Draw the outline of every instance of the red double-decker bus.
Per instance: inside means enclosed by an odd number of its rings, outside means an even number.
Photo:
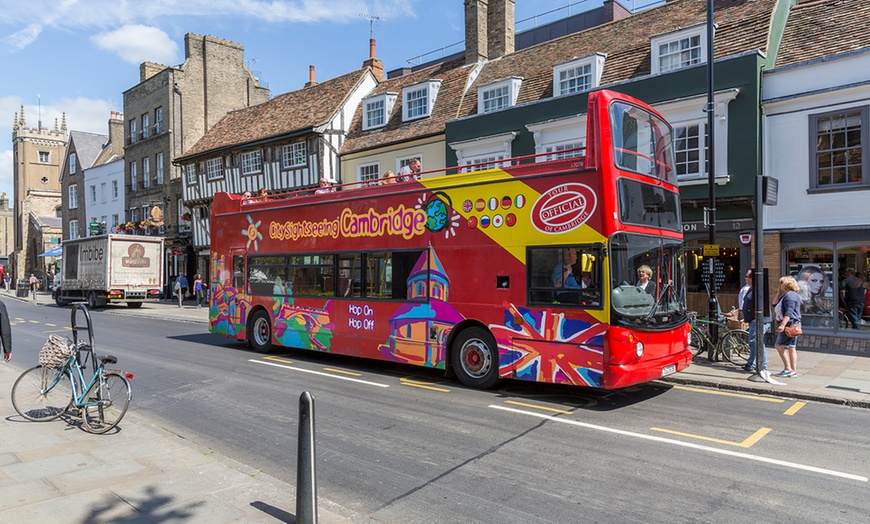
[[[606,90],[589,94],[585,150],[560,153],[569,158],[547,161],[532,157],[503,161],[503,166],[372,187],[347,185],[327,194],[315,194],[313,190],[250,200],[226,193],[215,194],[211,219],[211,256],[210,331],[248,343],[257,351],[267,352],[277,345],[424,366],[455,374],[465,385],[486,388],[504,378],[614,389],[648,381],[683,370],[690,363],[680,213],[670,125],[653,109],[633,98]]]

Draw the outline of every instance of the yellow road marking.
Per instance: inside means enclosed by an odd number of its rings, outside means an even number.
[[[450,390],[448,389],[436,387],[432,385],[433,383],[422,382],[410,379],[404,378],[400,378],[400,383],[404,385],[441,392],[450,392]]]
[[[293,363],[293,361],[281,358],[282,357],[272,356],[267,356],[262,358],[264,358],[264,360],[268,360],[280,362],[285,363]]]
[[[570,411],[563,410],[556,408],[532,404],[509,400],[505,403],[515,405],[548,411],[564,414],[571,414]]]
[[[736,397],[740,398],[744,398],[766,402],[779,403],[785,402],[783,399],[754,396],[755,395],[737,393],[715,390],[709,390],[700,388],[696,388],[677,385],[679,386],[672,386],[676,389],[703,393],[715,395]]]
[[[38,324],[39,322],[40,321],[32,320],[27,321],[30,323]]]
[[[651,430],[692,438],[740,447],[747,448],[751,447],[772,430],[771,428],[762,428],[741,442],[735,442],[698,435],[697,435],[659,428],[652,427]]]
[[[324,370],[332,372],[344,374],[354,376],[363,376],[361,375],[363,374],[354,372],[342,370],[331,368],[323,368]]]
[[[24,322],[25,320],[24,318],[16,317],[15,320]]]
[[[56,327],[56,324],[51,323],[47,323],[44,325],[52,327]]]
[[[784,412],[784,415],[791,416],[798,412],[800,409],[806,405],[806,402],[796,401],[789,409]]]

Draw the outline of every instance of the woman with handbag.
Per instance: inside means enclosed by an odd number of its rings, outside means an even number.
[[[776,344],[776,348],[783,362],[784,368],[777,376],[789,378],[797,377],[796,366],[797,357],[796,348],[797,338],[802,334],[801,325],[801,299],[798,293],[800,288],[794,277],[786,276],[779,279],[780,299],[777,305],[777,310],[782,312],[782,317],[778,322]]]

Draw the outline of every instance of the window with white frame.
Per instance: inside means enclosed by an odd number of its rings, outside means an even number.
[[[103,203],[107,202],[107,184],[103,181],[100,186],[100,201]]]
[[[89,186],[90,202],[91,204],[95,204],[97,200],[97,193],[96,186],[97,185],[93,184]]]
[[[810,155],[810,187],[816,189],[867,186],[870,182],[864,175],[870,168],[867,151],[870,146],[868,127],[868,106],[820,114],[810,115],[810,134],[811,140]]]
[[[137,208],[132,208],[130,211],[130,215],[132,223],[133,222],[138,222],[140,221],[139,216],[139,209]]]
[[[70,234],[69,237],[71,240],[79,238],[78,232],[79,234],[78,220],[74,219],[69,221]]]
[[[306,142],[302,141],[287,145],[282,147],[282,164],[284,168],[300,167],[306,165],[307,161],[307,147]]]
[[[458,142],[448,144],[456,153],[458,166],[470,166],[461,170],[463,172],[474,171],[507,165],[500,161],[511,157],[512,142],[517,136],[516,132],[507,133]]]
[[[433,80],[407,87],[403,89],[403,121],[407,121],[415,119],[429,116],[434,105],[441,82],[437,80]]]
[[[78,205],[78,195],[77,184],[71,184],[68,188],[68,193],[69,209],[77,209]]]
[[[384,126],[388,121],[397,97],[397,93],[383,93],[363,99],[363,113],[362,124],[363,130],[367,130]]]
[[[117,200],[119,197],[119,185],[118,180],[113,180],[111,181],[112,189],[112,200]]]
[[[590,56],[571,60],[554,66],[553,88],[554,96],[560,96],[589,90],[599,86],[606,57],[604,53],[597,53]]]
[[[113,214],[112,217],[112,221],[111,225],[113,229],[117,226],[119,225],[119,214]]]
[[[196,184],[197,180],[196,163],[185,164],[184,169],[186,180],[188,185]]]
[[[129,122],[129,142],[132,144],[137,142],[137,123],[136,119],[131,119]]]
[[[70,153],[69,158],[69,172],[71,175],[76,173],[77,165],[77,157],[76,153]]]
[[[515,105],[521,85],[522,79],[517,76],[482,86],[478,89],[478,113],[487,113],[500,110]]]
[[[150,157],[144,157],[142,160],[142,173],[143,187],[146,188],[150,187]]]
[[[223,162],[223,158],[219,157],[217,158],[212,158],[207,160],[206,165],[206,172],[208,180],[216,180],[224,177],[224,173]]]
[[[148,113],[141,115],[141,131],[143,139],[148,138],[150,134],[149,117]]]
[[[50,153],[47,151],[39,151],[38,154],[40,163],[49,163],[50,159]]]
[[[164,161],[163,163],[164,156],[162,152],[156,154],[155,159],[156,181],[157,185],[162,185],[164,182]]]
[[[257,151],[246,152],[241,154],[241,175],[247,175],[262,172],[262,160],[261,151],[257,150]]]
[[[377,181],[380,177],[380,173],[379,162],[364,164],[358,165],[357,169],[358,173],[358,181]]]
[[[154,110],[155,119],[154,130],[155,134],[160,134],[163,130],[163,107],[159,107]]]
[[[559,144],[552,144],[545,147],[545,152],[552,153],[543,158],[546,160],[555,160],[569,158],[576,158],[584,156],[584,152],[585,140],[563,143]]]
[[[707,148],[708,136],[706,132],[707,125],[701,121],[685,125],[673,126],[676,170],[678,177],[690,178],[707,175]]]
[[[652,73],[662,73],[706,62],[706,33],[705,26],[700,25],[651,38]]]
[[[577,115],[526,125],[527,129],[532,133],[536,147],[535,152],[537,156],[535,162],[541,162],[565,158],[583,157],[586,151],[579,149],[585,147],[586,115]]]
[[[131,191],[135,191],[137,187],[138,182],[137,163],[134,161],[130,161],[131,184]]]

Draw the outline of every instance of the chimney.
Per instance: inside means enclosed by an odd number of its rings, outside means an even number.
[[[487,22],[488,0],[464,0],[465,8],[465,48],[466,64],[473,64],[488,59],[487,43]]]
[[[108,122],[109,138],[109,143],[117,145],[123,148],[124,140],[124,120],[123,113],[114,111],[110,112],[110,118]]]
[[[632,15],[631,11],[615,0],[605,0],[603,5],[604,13],[604,23],[623,19]]]
[[[372,72],[378,81],[384,80],[384,70],[382,62],[376,58],[375,53],[376,43],[374,38],[370,38],[370,55],[368,59],[363,62],[363,68],[368,67],[372,69]]]
[[[318,84],[315,80],[315,66],[310,64],[309,69],[309,82],[306,83],[304,87],[309,87],[313,86]]]
[[[515,49],[514,27],[515,23],[515,0],[489,0],[489,4],[487,16],[487,43],[488,57],[493,59],[513,53]]]

